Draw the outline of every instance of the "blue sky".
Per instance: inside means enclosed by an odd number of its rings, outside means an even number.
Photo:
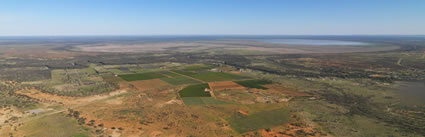
[[[0,0],[0,35],[124,35],[194,35],[199,34],[208,35],[231,34],[252,35],[341,35],[366,34],[370,35],[377,34],[425,34],[425,0],[302,0]]]

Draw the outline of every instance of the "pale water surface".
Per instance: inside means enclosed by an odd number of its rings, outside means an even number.
[[[351,41],[330,40],[322,40],[304,39],[261,39],[257,41],[280,44],[298,45],[302,45],[321,46],[338,46],[336,45],[343,46],[357,46],[368,45],[368,43]]]

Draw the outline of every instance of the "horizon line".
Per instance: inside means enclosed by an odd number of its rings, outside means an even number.
[[[70,35],[64,34],[66,35],[0,35],[0,37],[98,37],[119,36],[132,37],[147,36],[425,36],[425,34],[90,34],[74,35]]]

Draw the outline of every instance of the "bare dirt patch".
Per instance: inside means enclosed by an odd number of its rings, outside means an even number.
[[[224,81],[222,82],[210,82],[208,83],[211,89],[214,91],[231,90],[244,89],[246,88],[232,81]]]
[[[241,72],[239,71],[231,71],[231,73],[236,74],[241,74]]]
[[[123,103],[123,101],[121,97],[120,97],[118,98],[117,98],[106,101],[107,104],[115,105],[119,105]]]

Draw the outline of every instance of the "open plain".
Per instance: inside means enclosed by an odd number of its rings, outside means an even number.
[[[320,45],[298,45],[270,43],[240,36],[226,39],[206,36],[196,38],[178,37],[171,40],[163,37],[161,41],[151,42],[142,37],[117,38],[109,41],[109,37],[81,38],[36,38],[24,41],[12,38],[0,40],[0,136],[11,136],[52,137],[56,136],[73,137],[105,136],[120,137],[151,136],[281,136],[317,137],[322,136],[425,136],[424,106],[412,97],[424,95],[420,92],[409,92],[407,97],[403,90],[410,86],[419,87],[417,83],[425,79],[425,39],[421,37],[392,37],[388,38],[360,36],[320,37],[322,39],[363,42],[369,45]],[[405,101],[409,96],[413,98],[407,105]],[[307,39],[301,36],[297,39]],[[405,81],[417,81],[411,83]]]

